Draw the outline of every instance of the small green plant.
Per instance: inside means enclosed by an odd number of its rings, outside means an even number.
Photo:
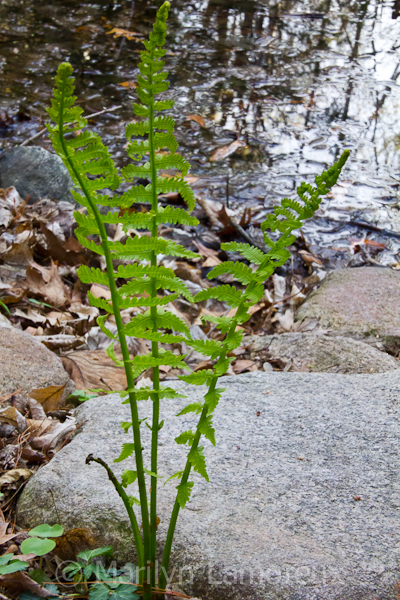
[[[4,575],[13,573],[24,570],[29,567],[29,563],[22,561],[19,559],[15,558],[13,553],[5,554],[0,557],[0,575]]]
[[[128,563],[120,569],[112,567],[106,567],[97,561],[101,557],[111,557],[114,549],[110,546],[80,552],[75,560],[62,570],[62,578],[57,580],[57,585],[45,581],[50,578],[42,571],[38,571],[41,577],[34,578],[31,571],[30,576],[52,594],[49,598],[53,600],[60,598],[68,599],[78,597],[87,597],[91,600],[139,600],[140,596],[136,593],[138,586],[131,578],[137,573],[134,565]],[[21,595],[20,600],[40,600],[37,594],[30,592],[25,592]]]
[[[106,354],[126,371],[127,389],[121,395],[130,406],[131,421],[121,423],[126,433],[132,427],[133,443],[125,443],[117,463],[135,456],[136,470],[126,469],[120,482],[101,459],[89,455],[87,462],[95,461],[104,467],[125,505],[132,527],[144,600],[149,600],[154,592],[165,588],[173,538],[179,512],[188,502],[194,482],[189,480],[192,469],[208,480],[205,458],[200,442],[202,435],[215,446],[215,432],[211,418],[223,391],[217,384],[220,377],[225,374],[232,359],[227,355],[241,344],[242,334],[239,327],[250,318],[249,309],[262,298],[265,280],[291,256],[288,247],[297,238],[292,234],[318,209],[321,199],[335,183],[348,157],[348,151],[327,171],[315,178],[315,186],[303,182],[297,190],[300,202],[286,198],[262,224],[267,253],[246,243],[224,243],[222,249],[237,252],[254,267],[241,261],[220,263],[209,275],[211,279],[227,273],[235,277],[239,285],[220,285],[202,291],[193,298],[183,282],[173,272],[157,262],[160,254],[189,259],[198,257],[180,245],[159,235],[158,229],[161,224],[197,225],[198,221],[183,208],[161,207],[158,202],[159,194],[174,191],[179,192],[191,211],[195,204],[192,190],[183,178],[189,170],[189,163],[177,152],[178,144],[173,134],[175,120],[161,113],[173,106],[173,101],[155,99],[169,87],[162,57],[165,53],[166,24],[170,3],[165,1],[158,11],[154,26],[141,54],[137,92],[139,102],[132,105],[137,119],[127,125],[128,155],[133,161],[119,172],[99,136],[85,129],[87,124],[80,107],[75,106],[73,70],[70,64],[62,63],[58,70],[52,105],[48,112],[55,125],[47,126],[54,148],[65,164],[79,192],[73,191],[74,198],[86,209],[86,213],[74,212],[78,227],[75,234],[83,245],[104,257],[107,272],[81,265],[78,272],[82,282],[107,285],[111,293],[111,302],[89,295],[91,304],[104,311],[97,324],[112,340]],[[159,581],[156,581],[157,505],[158,478],[158,435],[163,423],[158,416],[162,399],[183,397],[173,389],[160,385],[159,369],[161,365],[185,369],[184,357],[163,349],[162,343],[184,342],[215,362],[213,368],[180,377],[186,383],[207,386],[204,402],[187,405],[177,416],[192,413],[199,415],[198,426],[177,436],[176,443],[188,445],[187,461],[182,470],[170,477],[179,481],[164,549]],[[187,324],[163,307],[180,295],[197,302],[213,298],[226,302],[236,311],[234,316],[206,317],[225,337],[223,341],[192,339]],[[151,463],[146,467],[143,460],[138,402],[151,400],[153,408],[151,430]],[[127,335],[151,341],[151,353],[130,358],[128,349]],[[106,188],[116,191],[122,178],[129,182],[137,177],[150,180],[148,185],[134,185],[121,195],[99,193]],[[121,224],[127,235],[126,243],[110,241],[107,236],[106,224]],[[135,379],[148,368],[152,369],[153,386],[135,390]],[[128,324],[123,324],[121,310],[134,307],[139,311]],[[119,333],[115,337],[106,326],[107,315],[113,315]],[[161,169],[176,169],[183,174],[167,179],[160,177]],[[135,202],[148,203],[148,212],[128,212]],[[138,499],[127,494],[126,488],[137,480],[139,491]],[[114,340],[121,345],[122,361],[115,356]],[[122,259],[130,264],[114,269],[113,259]],[[139,527],[134,505],[140,508],[142,535]],[[99,206],[119,209],[115,212],[100,211]],[[149,236],[136,233],[148,229]],[[270,238],[266,233],[267,228],[274,233]],[[146,479],[150,477],[150,493]],[[117,280],[126,282],[118,287]]]
[[[42,524],[29,531],[28,535],[29,537],[22,542],[21,549],[24,554],[28,554],[32,553],[41,557],[55,549],[56,543],[53,538],[57,538],[63,535],[63,527],[57,524],[52,526],[46,524]]]
[[[91,393],[85,390],[75,390],[69,397],[68,399],[73,401],[84,402],[91,399],[96,397],[97,395],[98,394]]]

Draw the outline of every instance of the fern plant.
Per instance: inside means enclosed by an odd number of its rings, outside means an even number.
[[[222,249],[239,252],[253,267],[239,261],[221,263],[208,275],[211,279],[228,272],[246,286],[244,292],[233,285],[220,285],[202,291],[194,297],[174,272],[158,263],[157,258],[160,254],[189,259],[198,257],[180,245],[157,234],[160,223],[194,225],[199,222],[188,213],[196,206],[193,192],[183,177],[189,171],[189,163],[177,152],[178,144],[173,134],[175,120],[162,114],[173,106],[173,101],[155,99],[169,86],[162,58],[165,54],[166,24],[170,3],[165,1],[158,11],[155,23],[141,55],[137,92],[139,102],[132,106],[137,119],[127,125],[126,134],[129,141],[127,152],[132,162],[119,173],[108,151],[98,135],[85,129],[87,125],[82,109],[75,105],[73,70],[70,64],[62,63],[58,70],[52,105],[48,112],[54,124],[48,126],[53,147],[66,166],[78,191],[73,191],[74,199],[87,210],[74,213],[78,226],[76,234],[82,244],[105,258],[106,272],[82,265],[77,272],[83,283],[97,283],[110,287],[111,301],[89,295],[90,303],[106,313],[98,318],[98,326],[112,339],[106,353],[126,371],[127,391],[120,394],[130,406],[131,421],[120,424],[127,433],[132,428],[134,442],[124,444],[118,463],[134,455],[135,470],[125,469],[120,482],[109,466],[99,458],[88,456],[87,463],[94,461],[103,466],[125,505],[132,527],[144,600],[149,600],[154,593],[165,588],[173,538],[179,512],[189,500],[193,484],[189,477],[192,469],[208,480],[205,459],[200,441],[203,436],[215,445],[215,434],[212,415],[224,390],[217,387],[218,379],[226,373],[232,359],[227,355],[241,344],[242,334],[239,327],[250,318],[249,309],[262,298],[265,280],[291,256],[287,248],[296,239],[292,232],[300,228],[319,206],[321,199],[336,182],[348,155],[347,150],[332,167],[315,179],[315,186],[303,183],[297,190],[301,203],[286,198],[262,224],[262,229],[280,233],[274,241],[264,232],[268,253],[244,243],[224,243]],[[187,368],[184,355],[178,356],[163,348],[163,343],[183,342],[215,362],[212,369],[202,370],[180,377],[188,384],[207,385],[203,403],[188,404],[177,416],[192,412],[200,415],[196,429],[182,432],[175,441],[188,446],[187,459],[182,471],[175,473],[171,479],[178,478],[177,493],[164,546],[160,579],[156,581],[158,449],[158,434],[163,424],[159,417],[160,400],[182,397],[174,389],[160,385],[159,367]],[[225,337],[223,341],[192,339],[186,323],[163,307],[181,295],[190,301],[197,302],[212,298],[226,302],[237,311],[233,317],[203,317],[215,325]],[[151,464],[146,466],[143,459],[138,401],[152,401],[151,448]],[[128,348],[127,335],[151,341],[151,352],[131,359]],[[171,191],[180,192],[189,209],[159,206],[158,195]],[[137,177],[150,179],[149,185],[134,185],[122,194],[100,194],[105,188],[116,191],[122,179],[129,182]],[[106,224],[120,224],[127,234],[126,242],[109,241]],[[153,386],[135,390],[135,379],[148,368],[152,369]],[[123,322],[121,311],[133,307],[139,310],[127,325]],[[183,175],[167,179],[159,176],[161,169],[178,169]],[[114,315],[118,333],[115,337],[106,326],[108,315]],[[135,202],[149,203],[147,212],[128,212]],[[131,497],[125,489],[137,480],[140,498]],[[116,357],[114,342],[119,342],[123,360]],[[115,269],[113,262],[122,259],[128,263]],[[104,214],[99,207],[119,209]],[[140,512],[142,535],[134,505]],[[151,234],[140,235],[135,231],[145,229]],[[116,280],[126,281],[119,288]]]

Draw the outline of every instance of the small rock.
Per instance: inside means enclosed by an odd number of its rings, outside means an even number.
[[[20,390],[26,394],[34,389],[47,387],[51,385],[66,385],[63,395],[64,400],[74,391],[75,387],[62,365],[61,359],[32,336],[7,324],[4,328],[0,322],[0,397]]]
[[[400,287],[400,273],[389,268],[360,267],[334,270],[323,281],[320,287],[308,297],[307,301],[299,308],[295,320],[319,319],[319,324],[322,329],[330,329],[340,334],[361,339],[372,337],[379,339],[385,338],[387,342],[384,346],[389,350],[390,340],[396,340],[400,349],[400,313],[399,309]]]
[[[189,476],[195,483],[190,501],[179,516],[171,559],[171,583],[177,583],[189,595],[210,599],[243,600],[264,600],[268,598],[315,600],[390,598],[400,569],[400,554],[395,551],[400,503],[400,459],[398,449],[400,425],[396,417],[400,386],[400,371],[381,375],[355,375],[296,373],[253,373],[224,378],[225,392],[214,414],[217,445],[213,447],[206,439],[203,443],[210,484],[195,473]],[[124,469],[134,468],[134,458],[114,464],[123,443],[131,442],[131,436],[123,432],[119,422],[130,420],[130,406],[122,405],[118,394],[87,401],[76,413],[81,426],[72,441],[30,479],[21,495],[18,506],[18,525],[28,528],[44,522],[51,524],[58,520],[50,490],[53,494],[60,520],[65,528],[90,527],[98,546],[114,545],[116,559],[134,562],[133,541],[124,507],[102,467],[96,464],[86,465],[85,460],[89,452],[105,460],[119,478]],[[192,415],[174,417],[187,403],[203,400],[205,390],[202,385],[192,389],[178,381],[168,384],[182,390],[191,398],[162,401],[160,418],[165,419],[165,425],[160,431],[159,472],[165,479],[183,467],[187,450],[173,441],[179,433],[192,427],[197,419]],[[174,482],[159,486],[159,544],[163,546],[176,490]],[[151,433],[144,425],[141,430],[145,464],[148,469]],[[140,419],[151,414],[151,402],[140,402]],[[137,496],[136,484],[131,484],[127,493]],[[363,501],[355,502],[354,495],[359,495]]]
[[[400,368],[400,363],[393,357],[363,342],[339,336],[320,335],[311,333],[284,333],[284,334],[265,336],[246,336],[243,340],[243,344],[251,354],[250,355],[254,360],[280,361],[282,367],[290,361],[290,371],[302,371],[352,374],[361,373],[375,373],[392,371]],[[263,366],[265,371],[269,363],[265,362]]]
[[[5,152],[0,159],[0,188],[6,188],[14,186],[24,200],[30,195],[29,204],[43,198],[48,198],[52,200],[75,202],[70,191],[74,186],[67,169],[59,157],[38,146],[17,147]]]

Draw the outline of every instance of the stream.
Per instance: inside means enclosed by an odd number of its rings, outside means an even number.
[[[167,95],[176,101],[172,114],[176,120],[176,132],[182,154],[190,161],[194,190],[208,199],[225,203],[240,215],[250,207],[254,222],[259,222],[282,196],[294,197],[300,181],[310,181],[337,158],[345,148],[352,152],[338,185],[322,204],[315,218],[301,229],[310,250],[339,267],[347,264],[355,243],[366,238],[365,246],[378,264],[391,265],[400,261],[399,161],[400,139],[400,0],[367,0],[354,2],[333,0],[234,0],[173,1],[169,24],[166,64],[171,85]],[[78,100],[88,114],[121,105],[120,109],[92,119],[89,124],[103,137],[120,167],[126,163],[124,130],[127,122],[132,119],[131,102],[136,100],[134,85],[143,37],[149,33],[157,2],[126,0],[0,0],[0,154],[29,138],[43,128],[57,64],[68,59],[75,68]],[[219,147],[223,156],[234,141],[237,151],[219,160],[213,160]],[[50,149],[49,139],[43,136],[32,143]],[[386,245],[378,250],[370,240]],[[129,39],[119,30],[129,31]]]

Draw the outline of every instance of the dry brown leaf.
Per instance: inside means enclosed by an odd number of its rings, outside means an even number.
[[[202,264],[203,267],[214,267],[221,263],[222,262],[218,257],[214,256],[212,257],[208,257]]]
[[[95,350],[93,351],[78,351],[67,354],[62,359],[64,367],[74,382],[78,390],[100,389],[119,390],[117,391],[126,389],[126,378],[124,369],[115,365],[115,363],[105,354],[104,350]]]
[[[8,590],[12,594],[16,596],[23,592],[29,591],[41,598],[46,598],[54,595],[54,593],[44,588],[29,577],[22,570],[14,573],[0,576],[0,585]]]
[[[33,449],[39,450],[45,452],[47,455],[50,451],[56,453],[63,445],[66,440],[76,428],[75,423],[76,423],[75,419],[71,417],[67,417],[65,421],[62,423],[56,420],[52,421],[52,427],[47,430],[45,435],[41,435],[32,439],[30,443]]]
[[[135,82],[131,81],[126,81],[119,84],[119,85],[127,89],[134,89],[138,86],[137,85]]]
[[[310,265],[314,263],[322,266],[323,264],[321,260],[310,253],[304,250],[300,250],[299,253],[305,263]],[[383,250],[385,247],[383,243],[383,245]]]
[[[353,249],[357,246],[361,246],[364,245],[373,249],[379,252],[380,251],[384,250],[386,246],[385,245],[384,243],[380,243],[373,240],[367,239],[351,239],[350,242]],[[301,254],[305,251],[300,251]]]
[[[52,429],[57,422],[57,421],[53,420],[49,418],[33,418],[31,419],[27,419],[27,434],[29,434],[28,440],[44,435]]]
[[[13,243],[11,247],[2,255],[2,257],[7,265],[23,266],[24,267],[28,266],[33,260],[33,257],[31,249],[31,244],[29,239],[25,239],[25,240],[19,243]]]
[[[277,320],[284,331],[288,332],[291,331],[292,327],[294,323],[294,316],[293,312],[289,307],[282,316],[281,314],[276,315],[275,319],[273,320]]]
[[[236,374],[238,374],[246,371],[250,371],[257,370],[257,366],[255,362],[255,361],[243,359],[241,359],[236,361],[232,364],[233,370]]]
[[[41,404],[43,408],[46,413],[52,411],[56,410],[63,404],[64,396],[64,392],[67,384],[62,385],[54,386],[48,386],[47,388],[43,388],[35,389],[30,392],[30,397],[36,400]]]
[[[34,323],[46,323],[47,320],[45,316],[41,314],[36,310],[35,310],[30,307],[28,307],[28,309],[26,313],[21,310],[22,309],[17,308],[12,311],[13,316],[18,316],[22,318],[26,319]]]
[[[48,348],[53,351],[61,349],[64,351],[69,351],[74,349],[80,346],[85,343],[85,339],[76,335],[58,334],[46,336],[37,334],[36,336],[38,340]]]
[[[175,274],[179,277],[184,280],[188,280],[203,287],[209,287],[208,281],[203,279],[201,276],[201,272],[198,268],[193,267],[186,262],[181,261],[177,263],[177,266],[174,270]]]
[[[72,266],[86,264],[87,260],[87,255],[91,253],[80,244],[78,240],[74,236],[70,236],[66,242],[60,239],[42,222],[40,226],[41,231],[44,235],[48,246],[49,254],[53,260],[57,260],[60,264],[64,264]]]
[[[0,410],[0,422],[6,423],[16,428],[21,432],[26,429],[26,420],[24,416],[13,406],[2,408]]]
[[[111,298],[111,292],[109,288],[105,286],[103,286],[99,284],[92,284],[90,291],[95,298],[102,298],[108,300],[112,299]]]
[[[246,146],[245,142],[241,140],[235,140],[230,144],[226,146],[219,148],[215,151],[214,151],[209,160],[212,162],[222,160],[230,156],[235,153],[238,148]]]
[[[58,308],[63,306],[69,302],[69,293],[60,276],[56,265],[52,261],[50,268],[43,267],[32,261],[31,265],[27,268],[26,275],[27,284],[28,288],[32,293],[37,294],[45,298],[49,303]]]
[[[27,469],[20,468],[18,469],[12,469],[8,471],[0,477],[0,490],[5,485],[13,484],[21,481],[21,483],[30,477],[33,473]]]
[[[81,319],[91,321],[96,318],[100,313],[99,309],[95,307],[89,305],[85,305],[75,302],[70,304],[69,310],[74,314],[78,315]]]
[[[139,33],[135,32],[131,32],[127,30],[119,28],[114,28],[107,32],[107,34],[113,34],[113,37],[116,38],[120,37],[124,37],[129,40],[131,40],[142,41],[143,35]]]
[[[204,118],[199,115],[197,115],[193,114],[186,117],[186,120],[195,122],[199,125],[204,128],[207,128]]]
[[[18,535],[20,533],[16,533],[6,534],[9,523],[5,521],[4,516],[1,510],[0,511],[0,545],[4,544]]]
[[[38,401],[32,398],[29,398],[27,403],[30,411],[31,416],[33,420],[42,420],[46,419],[46,415],[42,406]]]
[[[212,258],[217,257],[218,253],[219,252],[211,248],[204,246],[201,242],[197,240],[193,240],[194,245],[196,246],[200,255],[205,258],[212,257]]]

